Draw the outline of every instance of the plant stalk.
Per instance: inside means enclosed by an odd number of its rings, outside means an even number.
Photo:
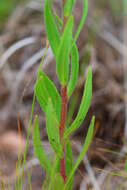
[[[66,123],[67,107],[67,87],[65,86],[61,86],[61,110],[60,125],[59,129],[61,144],[63,139],[65,128]],[[63,149],[64,155],[62,159],[60,161],[60,173],[63,178],[64,182],[66,182],[66,166],[65,168],[66,154],[65,145],[63,145]],[[63,32],[67,21],[67,18],[65,17],[63,17],[63,26],[62,30]],[[64,6],[66,2],[66,0],[62,0],[62,5],[64,11]]]
[[[61,111],[60,126],[59,130],[60,134],[60,138],[61,142],[62,142],[64,134],[66,122],[67,105],[67,90],[66,86],[62,87],[61,88]],[[63,145],[64,156],[60,161],[60,173],[64,180],[64,182],[66,182],[66,178],[65,163],[65,146]]]

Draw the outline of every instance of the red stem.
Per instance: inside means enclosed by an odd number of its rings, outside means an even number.
[[[62,87],[61,88],[61,110],[60,125],[59,131],[60,135],[60,138],[61,142],[62,142],[65,129],[66,121],[67,105],[67,91],[66,86]],[[65,163],[65,146],[63,146],[64,156],[60,161],[60,173],[64,180],[64,182],[66,182],[66,178]]]

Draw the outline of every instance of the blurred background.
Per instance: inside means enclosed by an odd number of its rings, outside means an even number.
[[[126,164],[127,154],[127,0],[89,0],[89,11],[86,23],[77,42],[80,56],[80,71],[76,89],[69,103],[69,113],[67,119],[70,124],[73,120],[77,113],[82,95],[87,68],[90,63],[93,69],[93,96],[91,108],[84,122],[81,127],[71,139],[74,154],[76,159],[81,150],[92,114],[96,116],[95,132],[92,144],[87,154],[75,176],[75,181],[74,190],[122,190],[127,189],[127,168]],[[0,189],[14,189],[15,179],[17,175],[17,171],[16,167],[19,153],[23,156],[33,95],[33,91],[37,69],[43,54],[46,42],[46,37],[43,16],[43,10],[44,0],[0,0]],[[23,183],[23,190],[40,190],[44,178],[44,174],[39,165],[38,160],[34,157],[32,143],[32,130],[29,143],[29,147],[25,169],[25,175]],[[59,90],[59,85],[55,71],[55,63],[51,51],[49,50],[46,57],[46,61],[43,66],[44,70],[55,83]],[[45,118],[36,102],[34,112],[39,115],[41,136],[43,145],[48,153],[50,153],[45,128]],[[75,30],[80,20],[82,12],[82,1],[78,0],[74,9],[75,23]],[[59,15],[61,12],[61,7],[60,0],[54,0],[54,7]]]

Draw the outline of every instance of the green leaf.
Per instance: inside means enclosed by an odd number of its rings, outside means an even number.
[[[80,164],[84,157],[86,153],[87,152],[92,140],[93,135],[94,131],[94,129],[95,117],[93,116],[89,127],[88,132],[86,137],[85,142],[83,146],[82,150],[73,168],[67,180],[66,184],[64,188],[64,190],[68,190],[68,186],[70,182],[71,181],[74,174]]]
[[[73,97],[71,99],[68,109],[67,117],[66,126],[70,126],[71,122],[72,124],[73,118],[73,117],[77,103],[77,102],[79,98],[79,93],[75,92],[77,93],[74,93]]]
[[[80,33],[86,19],[88,11],[88,0],[83,0],[83,9],[82,13],[83,13],[82,17],[80,21],[80,23],[78,27],[77,31],[74,38],[74,41],[77,41],[77,39]]]
[[[68,98],[69,97],[72,95],[73,91],[75,88],[78,76],[79,66],[79,56],[77,47],[75,43],[74,44],[71,51],[71,71],[70,80],[68,84],[67,91]]]
[[[67,23],[63,34],[61,40],[58,50],[56,58],[56,66],[58,78],[60,82],[63,86],[67,84],[69,76],[69,55],[71,46],[72,38],[73,19],[72,15],[70,18],[69,18]]]
[[[51,99],[48,99],[48,104],[46,110],[46,128],[48,136],[49,142],[51,146],[57,155],[57,156],[61,158],[63,156],[63,152],[61,142],[60,144],[59,128],[59,124],[56,117],[55,111],[54,111]]]
[[[79,128],[83,121],[87,113],[91,103],[92,93],[92,69],[89,65],[88,73],[87,74],[86,81],[84,89],[83,97],[81,102],[79,110],[77,115],[71,126],[65,131],[64,138],[66,138],[72,134],[77,128]]]
[[[45,0],[44,11],[44,18],[46,30],[46,33],[51,47],[54,55],[56,57],[57,50],[60,43],[60,35],[55,22],[52,12],[49,2],[49,0]]]
[[[68,141],[66,145],[66,175],[68,176],[69,175],[71,170],[72,170],[73,164],[73,159],[72,148],[70,143],[68,139]]]
[[[64,182],[60,174],[58,173],[57,173],[54,178],[53,185],[53,190],[63,190],[64,184]]]
[[[127,173],[127,159],[125,162],[125,170]]]
[[[62,21],[56,13],[54,13],[55,18],[57,26],[58,26],[59,31],[60,31],[63,25],[63,22]]]
[[[40,163],[42,167],[46,172],[49,176],[50,175],[51,169],[51,164],[49,160],[48,159],[47,155],[46,155],[41,142],[39,131],[39,126],[38,117],[36,116],[34,121],[33,134],[33,142],[34,152]]]
[[[66,0],[66,2],[64,6],[64,15],[65,17],[69,17],[71,15],[72,11],[75,1],[76,0]]]
[[[69,140],[68,141],[66,145],[66,174],[67,178],[68,178],[72,170],[73,166],[73,157],[71,144]],[[72,179],[69,184],[68,186],[68,190],[72,190],[73,184],[73,176]]]
[[[48,190],[51,190],[54,182],[54,175],[55,177],[56,173],[59,173],[60,165],[60,159],[57,155],[53,163],[52,168],[50,175],[50,181],[48,186]]]
[[[46,107],[48,103],[48,98],[50,98],[52,102],[54,109],[55,109],[58,120],[59,122],[60,116],[61,100],[60,96],[54,84],[44,73],[40,71],[40,79],[38,79],[35,85],[35,94],[38,102],[39,102],[41,108],[45,113],[46,111]]]
[[[8,17],[15,7],[16,2],[15,2],[12,0],[11,1],[9,0],[4,1],[6,0],[0,0],[0,23],[8,18]]]

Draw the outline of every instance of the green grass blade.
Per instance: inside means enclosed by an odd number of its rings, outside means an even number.
[[[31,132],[31,129],[33,117],[34,112],[35,98],[35,91],[33,95],[32,105],[32,109],[30,115],[30,119],[29,120],[27,134],[25,147],[23,160],[22,169],[21,182],[19,188],[18,186],[18,190],[21,190],[22,189],[23,179],[24,172],[26,160],[26,158],[28,150],[29,141]],[[43,63],[47,50],[47,48],[45,48],[44,54],[43,54],[41,62],[38,69],[39,71]],[[37,79],[38,77],[38,72],[37,74]]]
[[[72,13],[73,7],[75,3],[75,0],[66,0],[66,2],[64,6],[64,15],[67,19]]]
[[[46,174],[50,175],[51,168],[51,164],[49,160],[48,159],[47,155],[46,155],[44,150],[40,139],[39,126],[38,117],[36,116],[34,121],[33,134],[33,142],[34,152],[40,163],[42,167],[46,172]]]
[[[68,190],[68,186],[70,182],[71,181],[74,174],[80,164],[84,157],[86,153],[87,152],[92,140],[93,135],[94,131],[94,128],[95,118],[93,115],[93,117],[90,124],[87,135],[85,141],[84,145],[83,146],[82,150],[73,168],[67,180],[66,184],[64,188],[64,190]]]
[[[56,117],[56,114],[53,108],[52,102],[51,99],[48,99],[48,103],[46,111],[46,128],[48,136],[49,142],[51,146],[57,155],[58,157],[62,157],[63,153],[62,146],[60,142],[59,131],[59,123]]]
[[[73,17],[71,16],[68,20],[68,22],[67,23],[63,34],[61,40],[58,50],[56,58],[56,66],[58,78],[60,82],[63,86],[67,84],[69,76],[69,57],[71,45],[72,39],[72,35],[73,21]]]
[[[78,76],[79,68],[79,57],[78,50],[76,44],[74,44],[71,51],[71,69],[70,80],[67,87],[67,92],[68,98],[72,95],[73,91],[75,88]]]
[[[65,132],[64,137],[66,138],[72,134],[77,128],[79,128],[83,121],[87,113],[91,103],[92,93],[92,69],[89,65],[88,73],[87,74],[86,81],[84,89],[83,97],[81,102],[79,110],[77,115],[71,126],[68,128],[67,129]]]
[[[82,13],[83,13],[82,17],[80,21],[80,23],[76,32],[74,39],[74,41],[77,41],[79,35],[83,26],[87,16],[88,10],[88,0],[83,0],[83,9]]]
[[[56,57],[57,50],[60,42],[60,35],[56,25],[55,20],[53,16],[49,1],[50,0],[45,0],[44,11],[44,17],[46,32],[51,48],[55,57]]]
[[[32,185],[31,176],[31,172],[28,168],[27,171],[28,184],[27,186],[29,187],[26,187],[30,190],[32,190]]]
[[[35,93],[37,100],[39,103],[42,110],[42,111],[46,112],[46,108],[48,103],[48,99],[49,97],[52,101],[53,106],[56,112],[56,114],[59,122],[60,117],[61,101],[60,95],[59,94],[54,84],[44,73],[40,71],[40,79],[38,79],[35,85]]]
[[[31,110],[29,122],[28,127],[26,141],[25,147],[23,160],[22,169],[21,181],[19,182],[21,182],[19,188],[18,186],[18,190],[21,190],[22,188],[23,182],[23,178],[25,166],[27,153],[28,149],[29,142],[31,131],[32,121],[34,112],[35,98],[35,92],[33,96],[32,106],[32,110]]]

